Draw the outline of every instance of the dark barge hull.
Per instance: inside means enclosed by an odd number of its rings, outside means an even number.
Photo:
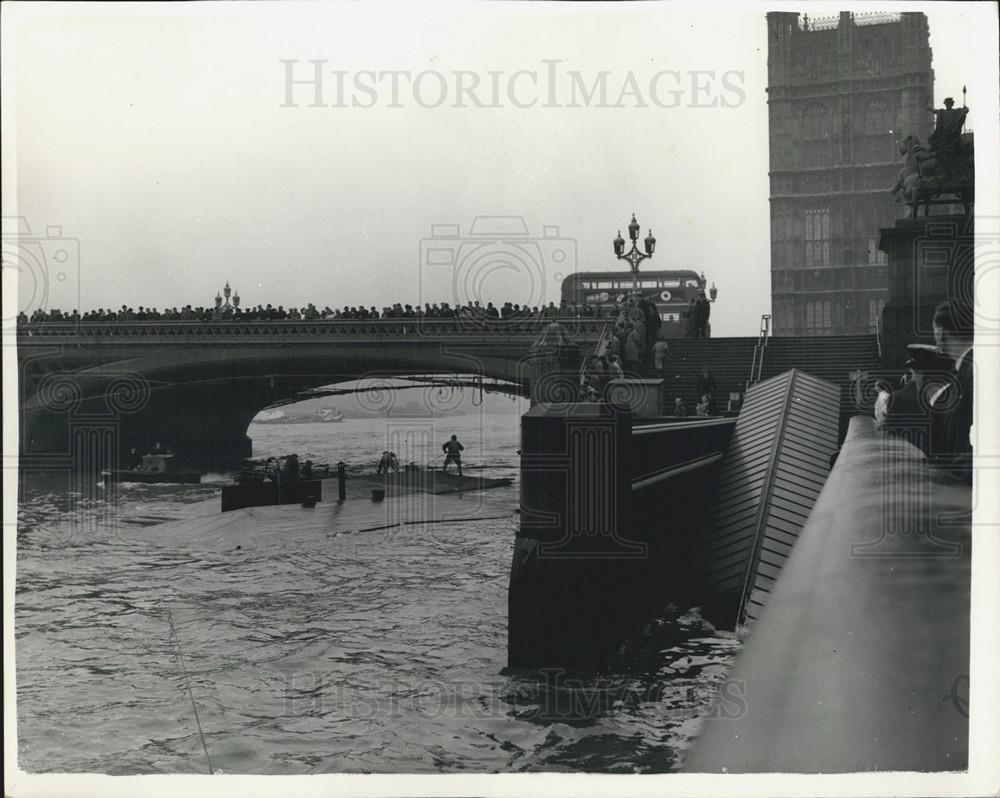
[[[222,487],[222,504],[221,508],[223,512],[247,507],[286,504],[314,503],[321,500],[322,489],[320,480],[299,480],[279,483],[267,482],[257,484],[228,486]]]

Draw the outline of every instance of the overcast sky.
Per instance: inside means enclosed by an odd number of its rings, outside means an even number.
[[[659,241],[652,267],[702,269],[721,291],[712,318],[715,335],[752,335],[770,305],[765,6],[688,7],[666,3],[378,5],[176,5],[163,9],[62,3],[15,20],[21,9],[5,3],[5,146],[5,214],[15,185],[18,212],[41,239],[50,225],[79,242],[79,274],[50,287],[50,304],[64,307],[208,304],[227,278],[246,303],[348,305],[465,299],[473,285],[483,301],[559,300],[559,279],[568,271],[617,268],[610,242],[634,212]],[[967,86],[973,128],[983,99],[971,59],[974,31],[989,17],[991,3],[927,7],[936,74],[935,103]],[[526,249],[517,271],[502,259],[476,260],[462,241],[476,215],[521,216],[533,236],[557,238]],[[452,290],[452,268],[428,262],[430,250],[457,251],[458,296]],[[459,239],[430,243],[435,225],[459,226]],[[324,60],[318,108],[315,85],[286,83],[314,78],[312,59]],[[814,17],[862,6],[801,4]],[[605,70],[606,96],[586,97]],[[538,266],[542,282],[525,273]]]

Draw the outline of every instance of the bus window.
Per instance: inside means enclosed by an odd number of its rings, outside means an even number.
[[[694,279],[688,279],[685,283],[685,287],[691,287],[698,288],[699,286],[698,280]]]
[[[681,286],[681,281],[676,278],[665,278],[659,281],[662,287],[668,288],[679,287]]]
[[[638,285],[642,288],[658,288],[658,280],[646,280],[640,280]]]
[[[593,287],[605,289],[618,287],[614,281],[606,280],[602,280],[596,282]]]

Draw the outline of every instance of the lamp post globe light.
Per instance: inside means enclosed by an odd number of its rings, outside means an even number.
[[[637,244],[640,227],[633,212],[631,221],[628,226],[629,235],[632,245],[630,252],[625,253],[625,242],[619,229],[618,235],[613,242],[615,255],[620,260],[629,261],[632,278],[632,287],[633,293],[638,292],[638,264],[645,259],[652,257],[655,250],[656,240],[650,228],[649,234],[644,240],[645,253],[639,251]]]
[[[214,299],[215,304],[216,314],[220,314],[227,310],[234,310],[239,308],[241,299],[237,291],[235,293],[227,281],[222,291],[217,293]]]

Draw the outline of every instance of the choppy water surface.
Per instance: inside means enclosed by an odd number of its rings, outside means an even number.
[[[489,520],[450,525],[401,527],[390,534],[320,535],[292,546],[274,537],[247,549],[221,549],[211,541],[173,540],[156,526],[166,520],[213,515],[222,478],[195,486],[122,485],[112,497],[75,485],[70,477],[48,476],[21,486],[16,618],[19,742],[22,767],[30,771],[85,771],[113,773],[207,773],[208,767],[187,687],[189,682],[215,771],[249,773],[540,771],[653,772],[674,770],[739,645],[734,638],[672,621],[665,636],[649,638],[653,656],[600,678],[501,676],[506,657],[507,586],[516,522],[517,487],[488,492]],[[387,441],[410,440],[404,459],[438,462],[441,441],[455,431],[466,445],[467,465],[489,475],[516,476],[517,421],[513,413],[433,421],[360,419],[339,424],[251,425],[256,456],[296,452],[322,463],[344,459],[359,470],[372,463]]]

